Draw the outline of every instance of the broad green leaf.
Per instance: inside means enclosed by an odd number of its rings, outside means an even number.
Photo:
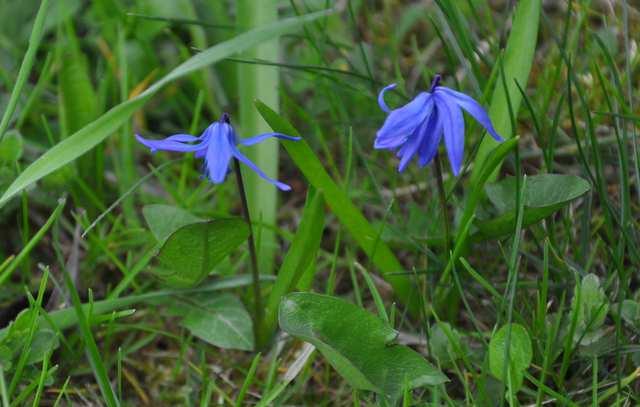
[[[0,164],[5,163],[11,164],[12,167],[21,157],[23,152],[23,141],[22,137],[19,132],[12,130],[6,133],[5,137],[0,140]]]
[[[171,286],[184,287],[194,286],[204,279],[212,270],[220,262],[249,237],[249,227],[241,218],[230,218],[190,224],[179,228],[166,239],[157,257],[164,270],[156,270],[156,275]]]
[[[443,366],[451,366],[454,361],[462,357],[466,347],[463,344],[460,333],[449,324],[450,323],[440,321],[432,326],[429,341],[429,346],[434,357],[438,359]]]
[[[314,191],[311,187],[307,197],[307,201],[302,214],[302,218],[290,247],[286,254],[278,273],[276,281],[272,287],[265,307],[264,324],[261,328],[260,341],[268,342],[277,325],[278,307],[282,298],[296,287],[303,276],[311,267],[315,267],[317,252],[320,246],[324,225],[325,212],[324,207],[324,199],[322,194]]]
[[[490,117],[497,132],[505,138],[511,137],[513,133],[509,110],[509,100],[514,114],[517,116],[522,99],[522,95],[519,90],[517,83],[525,90],[528,81],[536,48],[541,10],[541,0],[522,0],[517,3],[511,30],[502,60],[506,90],[503,84],[502,75],[499,71],[491,101],[489,112]],[[490,153],[498,143],[490,137],[485,137],[482,141],[475,159],[471,180],[472,185],[478,180],[484,164]],[[495,179],[501,161],[490,174],[491,180]]]
[[[233,295],[226,293],[215,295],[201,293],[188,296],[179,296],[172,299],[171,312],[182,318],[180,324],[186,328],[195,336],[215,346],[228,349],[253,350],[254,346],[253,326],[251,318],[241,301]]]
[[[587,274],[581,281],[580,286],[576,286],[574,296],[571,303],[572,314],[577,310],[577,324],[573,339],[575,343],[585,346],[592,344],[602,337],[603,333],[599,328],[603,325],[609,308],[608,300],[600,284],[598,277],[593,274]],[[580,300],[579,305],[577,302],[577,290],[580,290]]]
[[[283,140],[282,143],[291,158],[312,186],[323,194],[327,204],[340,222],[348,230],[355,241],[381,272],[383,278],[391,284],[397,297],[411,308],[412,312],[417,312],[419,305],[419,295],[412,281],[405,276],[391,274],[401,272],[404,268],[393,253],[379,235],[379,231],[372,227],[362,213],[353,203],[345,191],[335,183],[306,141],[304,139],[297,141],[291,141]],[[265,120],[274,131],[299,137],[299,132],[284,118],[260,101],[256,101],[256,106]]]
[[[197,217],[184,209],[168,205],[158,204],[145,205],[142,211],[145,220],[151,231],[159,243],[164,244],[167,238],[178,229],[189,224],[205,221],[204,219]]]
[[[531,225],[549,216],[571,201],[591,190],[588,182],[578,176],[554,174],[543,174],[528,177],[524,195],[524,214],[523,223],[524,227]],[[473,237],[492,238],[512,233],[516,214],[515,202],[516,190],[516,181],[514,177],[510,177],[496,183],[486,185],[485,189],[487,196],[496,208],[498,212],[498,216],[492,219],[483,221],[477,221],[475,225],[480,231]]]
[[[524,206],[528,208],[543,208],[565,203],[570,201],[582,195],[590,190],[590,186],[587,181],[577,176],[572,175],[552,174],[542,174],[527,177],[527,182],[523,197],[525,200]],[[486,185],[485,190],[489,199],[498,210],[499,213],[502,213],[515,210],[515,199],[516,179],[513,177],[509,177],[496,183]]]
[[[405,387],[410,389],[427,385],[437,385],[446,382],[447,378],[419,354],[408,347],[392,343],[398,333],[376,316],[347,301],[330,296],[311,293],[291,293],[283,298],[279,312],[279,324],[284,331],[314,345],[337,371],[355,388],[379,393],[395,401],[402,393]]]
[[[529,366],[533,358],[531,340],[525,327],[519,324],[510,324],[502,327],[495,333],[491,339],[489,346],[489,363],[491,373],[498,379],[502,381],[507,378],[505,366],[511,374],[511,385],[517,391],[522,385],[525,371]],[[507,337],[509,337],[509,363],[505,365],[505,357],[507,350]]]
[[[622,306],[621,315],[624,321],[633,327],[637,330],[640,330],[640,304],[633,300],[627,299],[623,301]]]
[[[0,198],[0,207],[22,190],[28,186],[87,152],[113,133],[123,124],[156,93],[165,85],[227,57],[278,36],[296,29],[306,23],[328,14],[327,12],[319,12],[296,17],[286,18],[275,23],[246,32],[226,41],[213,46],[193,56],[181,64],[138,96],[116,106],[98,118],[50,149],[25,169],[14,181]]]
[[[33,310],[29,309],[21,312],[11,324],[0,332],[0,362],[4,365],[6,370],[19,356],[19,353],[24,347],[28,337],[33,314]],[[43,326],[39,326],[35,332],[29,348],[29,354],[26,363],[28,365],[40,362],[50,350],[58,347],[59,343],[56,333],[48,327]]]

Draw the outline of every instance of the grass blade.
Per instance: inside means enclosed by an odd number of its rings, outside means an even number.
[[[119,402],[112,388],[103,362],[100,356],[100,352],[94,338],[86,315],[80,300],[79,295],[68,271],[64,268],[63,273],[65,282],[70,295],[73,306],[77,319],[82,338],[86,348],[87,357],[90,363],[105,402],[110,407],[119,406]]]
[[[0,141],[2,139],[16,108],[20,94],[27,80],[35,60],[36,53],[41,41],[44,29],[44,26],[49,0],[42,0],[36,16],[30,38],[28,47],[22,62],[7,107],[0,122]]]
[[[536,45],[541,7],[541,0],[523,0],[518,3],[513,20],[512,30],[502,59],[506,88],[499,81],[494,90],[489,111],[490,117],[497,132],[504,137],[511,137],[513,130],[509,110],[509,99],[515,116],[523,99],[517,84],[524,86],[527,84],[533,61]],[[471,178],[471,184],[475,184],[479,177],[484,163],[493,149],[497,145],[496,141],[489,137],[485,137],[482,141],[476,156]],[[495,179],[499,165],[489,178]]]
[[[0,275],[0,287],[8,279],[18,266],[29,254],[34,247],[42,238],[57,219],[61,213],[66,201],[64,198],[58,201],[58,205],[42,227],[40,229],[25,246],[21,252],[18,255]]]
[[[253,103],[256,99],[265,101],[268,105],[276,107],[279,105],[279,70],[275,67],[253,64],[237,64],[239,94],[240,129],[245,137],[251,136],[269,131],[268,126],[256,110]],[[248,168],[242,168],[243,178],[245,182],[250,217],[267,225],[274,225],[276,221],[278,191]],[[269,1],[242,0],[237,2],[238,26],[244,30],[272,23],[277,20],[278,9]],[[265,141],[247,150],[247,156],[270,177],[277,178],[279,157],[278,141],[274,138]],[[259,269],[263,273],[272,273],[275,251],[277,247],[274,231],[270,228],[262,228],[257,234],[257,241]],[[274,38],[246,51],[243,56],[249,59],[277,61],[279,56],[279,44],[278,37]]]

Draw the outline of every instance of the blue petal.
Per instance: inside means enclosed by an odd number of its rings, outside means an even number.
[[[231,159],[234,146],[229,142],[228,131],[228,126],[226,127],[217,123],[211,127],[211,132],[205,157],[205,172],[209,179],[214,183],[222,183],[225,179],[228,172],[229,163]]]
[[[234,146],[232,146],[232,155],[250,168],[255,172],[262,178],[274,185],[283,191],[287,191],[292,190],[290,186],[269,177],[258,167],[245,156]]]
[[[193,142],[198,141],[202,138],[187,134],[176,134],[168,137],[163,140],[167,141],[188,142]]]
[[[442,126],[442,115],[437,106],[434,109],[433,113],[429,119],[425,132],[426,133],[422,140],[419,150],[419,165],[423,167],[430,163],[436,155],[443,131]]]
[[[464,152],[464,118],[459,107],[452,102],[450,98],[442,97],[442,95],[437,95],[437,104],[439,113],[442,114],[442,123],[446,148],[453,173],[457,176],[459,173],[462,165]]]
[[[206,148],[207,140],[193,136],[184,134],[178,134],[170,136],[162,140],[156,140],[146,139],[137,134],[135,136],[138,141],[139,142],[150,149],[152,153],[159,150],[166,151],[191,152]],[[189,142],[200,141],[198,144],[186,144]]]
[[[422,92],[408,104],[391,112],[382,127],[377,133],[374,145],[375,149],[392,149],[401,145],[413,134],[416,129],[425,119],[429,115],[432,108],[432,103],[428,103],[431,99],[431,93]]]
[[[442,92],[441,94],[449,100],[451,100],[457,105],[469,113],[474,119],[480,123],[495,140],[500,141],[505,141],[496,131],[486,111],[479,103],[469,96],[446,87],[438,87],[438,92]]]
[[[417,152],[422,144],[425,137],[429,137],[428,128],[432,118],[436,113],[434,109],[434,104],[432,100],[430,100],[427,108],[429,112],[429,116],[418,126],[412,135],[402,147],[398,153],[402,157],[398,167],[398,172],[403,172]]]
[[[248,146],[254,145],[272,137],[289,140],[296,141],[300,140],[302,138],[298,137],[290,136],[279,133],[266,133],[260,135],[240,140],[239,143],[243,145]]]
[[[394,83],[385,87],[379,92],[378,99],[378,103],[381,109],[382,110],[386,113],[390,113],[391,109],[388,106],[384,100],[384,96],[387,91],[393,89],[398,85]]]

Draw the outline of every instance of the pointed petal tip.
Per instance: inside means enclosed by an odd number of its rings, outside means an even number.
[[[137,141],[141,144],[149,149],[151,154],[153,154],[157,152],[157,151],[158,150],[148,143],[148,140],[147,140],[137,133],[134,134],[134,135]]]
[[[454,175],[454,176],[458,177],[460,173],[461,169],[461,166],[457,166],[457,168],[455,165],[451,164],[451,168]]]
[[[384,87],[379,93],[378,98],[378,103],[380,108],[386,113],[390,113],[392,111],[391,110],[388,106],[384,100],[384,96],[387,91],[396,88],[397,84],[393,83],[389,85]]]

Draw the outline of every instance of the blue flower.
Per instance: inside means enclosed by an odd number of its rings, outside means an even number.
[[[416,154],[419,158],[419,165],[423,167],[432,161],[438,150],[438,146],[443,135],[449,160],[453,172],[457,177],[462,166],[464,151],[464,120],[461,108],[469,114],[484,127],[491,136],[498,141],[503,141],[502,137],[496,132],[486,111],[472,98],[464,94],[443,86],[439,86],[440,76],[436,75],[433,81],[430,92],[421,92],[409,103],[395,110],[389,109],[384,100],[385,92],[396,87],[396,84],[387,86],[379,93],[378,100],[381,109],[389,114],[382,127],[378,130],[373,148],[380,149],[398,150],[397,155],[400,159],[398,170],[402,172]]]
[[[162,140],[155,140],[145,139],[136,133],[136,139],[154,153],[158,150],[184,152],[195,152],[195,158],[204,158],[204,174],[215,184],[222,183],[225,179],[228,172],[231,159],[235,158],[249,167],[261,177],[282,190],[287,192],[291,189],[288,185],[268,177],[264,172],[239,151],[237,145],[251,146],[272,137],[296,141],[301,137],[293,137],[278,133],[267,133],[245,139],[238,139],[234,130],[230,123],[228,114],[224,113],[219,121],[214,122],[198,137],[186,134],[178,134],[170,136]]]

